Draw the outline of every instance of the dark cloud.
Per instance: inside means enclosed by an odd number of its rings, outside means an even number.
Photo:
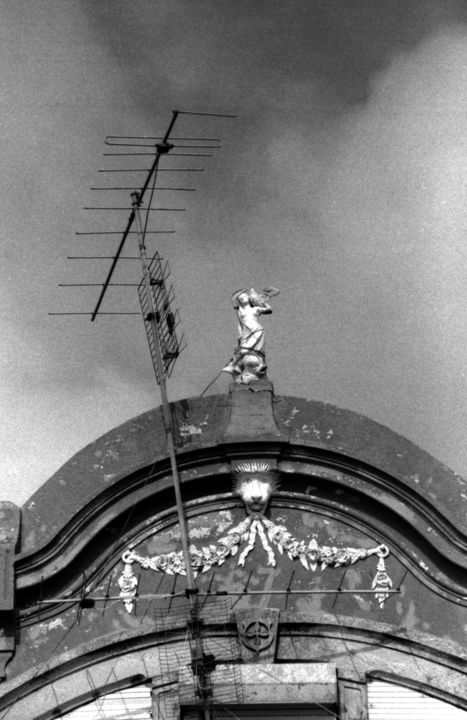
[[[149,3],[145,0],[133,3],[130,14],[128,2],[96,3],[89,0],[81,4],[87,13],[91,30],[100,41],[105,44],[141,105],[141,110],[152,112],[163,97],[165,102],[184,93],[184,101],[199,100],[200,94],[208,101],[238,100],[240,92],[252,95],[252,110],[260,111],[275,101],[273,87],[275,83],[297,85],[319,80],[321,88],[321,105],[333,107],[365,99],[368,95],[372,76],[386,67],[394,53],[412,47],[439,28],[467,22],[467,9],[464,0],[390,0],[299,0],[289,3],[268,0],[252,3],[247,0],[215,3],[205,0],[194,5],[188,1]]]

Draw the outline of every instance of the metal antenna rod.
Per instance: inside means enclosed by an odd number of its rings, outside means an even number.
[[[112,263],[95,308],[91,317],[91,321],[95,320],[104,297],[105,293],[110,282],[117,263],[124,246],[127,237],[135,218],[135,212],[133,208],[130,215],[120,243]],[[157,169],[161,155],[168,150],[167,142],[178,115],[178,111],[173,111],[173,116],[162,141],[156,148],[156,155],[154,161],[139,195],[139,202],[141,202],[148,187],[151,179]]]
[[[138,234],[138,242],[141,260],[143,277],[146,293],[150,307],[150,319],[145,319],[152,324],[155,344],[155,351],[154,355],[161,394],[164,427],[166,435],[176,500],[177,510],[181,536],[183,554],[185,563],[187,586],[187,590],[195,591],[194,575],[192,570],[188,544],[188,533],[181,493],[175,450],[173,422],[169,405],[165,374],[157,319],[157,314],[151,290],[150,276],[146,251],[143,226],[140,213],[141,195],[135,191],[131,196],[132,198],[133,214],[136,220],[136,226]]]
[[[145,233],[140,211],[141,195],[136,191],[131,194],[133,211],[136,222],[136,227],[138,234],[138,243],[141,259],[143,279],[149,312],[143,319],[151,324],[154,346],[152,355],[155,362],[156,375],[161,393],[163,421],[170,463],[176,502],[186,577],[186,585],[185,594],[191,600],[192,637],[196,650],[192,655],[195,671],[198,667],[197,663],[201,660],[201,675],[197,677],[198,681],[201,677],[206,681],[203,664],[204,660],[203,646],[199,629],[199,603],[189,549],[189,539],[187,523],[181,493],[174,439],[174,423],[169,405],[159,326],[160,322],[152,290],[150,270],[145,247]],[[204,720],[211,720],[211,714],[208,708],[203,709]]]

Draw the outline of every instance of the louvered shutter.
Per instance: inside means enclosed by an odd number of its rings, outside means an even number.
[[[417,691],[390,683],[379,681],[369,681],[368,686],[368,720],[467,720],[467,712],[452,705]]]

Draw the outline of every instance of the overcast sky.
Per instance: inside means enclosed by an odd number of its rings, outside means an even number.
[[[411,439],[462,475],[467,476],[466,328],[467,2],[444,0],[20,0],[2,4],[0,28],[2,213],[1,322],[2,339],[0,497],[20,504],[73,454],[102,433],[159,403],[141,317],[49,317],[48,311],[92,311],[99,289],[59,288],[58,283],[103,282],[109,261],[67,261],[67,255],[111,255],[119,236],[77,237],[75,232],[124,228],[126,213],[84,211],[83,206],[129,206],[128,191],[94,193],[88,188],[99,185],[141,186],[144,173],[101,174],[99,168],[148,168],[149,158],[103,158],[105,135],[163,135],[174,109],[236,114],[237,120],[181,117],[175,135],[223,138],[213,158],[166,158],[166,168],[205,167],[204,173],[167,173],[165,185],[195,187],[196,193],[160,193],[161,205],[187,208],[184,213],[154,213],[153,228],[177,230],[174,235],[159,235],[150,245],[170,261],[187,348],[178,361],[168,390],[171,400],[200,394],[228,359],[235,342],[236,324],[229,293],[240,287],[278,286],[282,294],[273,300],[274,314],[266,318],[269,372],[277,393],[319,399],[363,413]],[[103,310],[139,310],[135,288],[109,290]],[[123,283],[139,280],[138,263],[125,261],[115,277]],[[225,393],[229,378],[222,376],[211,390]]]

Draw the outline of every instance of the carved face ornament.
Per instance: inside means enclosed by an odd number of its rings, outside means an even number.
[[[272,471],[270,464],[263,462],[248,462],[238,466],[235,473],[236,477],[234,484],[234,491],[239,494],[245,504],[248,514],[263,515],[266,510],[273,492],[277,489],[278,485],[276,472]]]

